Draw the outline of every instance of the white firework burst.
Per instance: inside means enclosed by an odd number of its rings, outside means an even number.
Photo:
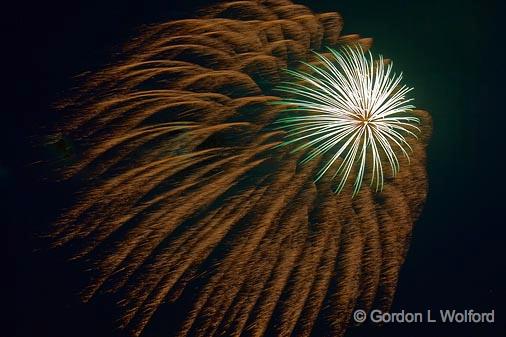
[[[282,145],[302,143],[292,151],[309,150],[300,163],[306,163],[315,158],[328,152],[330,156],[317,173],[315,181],[319,180],[340,157],[341,161],[332,178],[341,177],[335,192],[341,192],[353,169],[356,164],[356,176],[353,186],[353,196],[359,191],[367,169],[371,169],[371,184],[377,192],[383,188],[385,159],[389,163],[393,177],[399,172],[399,161],[396,154],[396,147],[409,159],[406,149],[412,150],[404,137],[408,134],[416,136],[413,131],[420,131],[414,124],[419,123],[419,119],[409,115],[414,106],[408,103],[413,100],[405,96],[413,89],[404,85],[400,86],[402,74],[396,75],[392,70],[392,62],[385,66],[382,55],[376,62],[370,52],[366,55],[361,46],[345,46],[339,50],[329,49],[334,59],[332,60],[316,52],[317,57],[321,62],[321,66],[304,63],[311,72],[286,70],[296,81],[286,82],[277,87],[278,91],[289,93],[290,97],[274,103],[288,105],[289,116],[277,121],[279,127],[287,132],[287,139]]]

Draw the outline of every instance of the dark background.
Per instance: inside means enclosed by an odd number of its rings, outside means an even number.
[[[426,207],[414,230],[411,248],[402,271],[392,311],[422,312],[443,309],[486,311],[495,310],[496,324],[465,324],[439,325],[417,324],[387,324],[381,327],[366,325],[349,329],[348,336],[505,336],[504,284],[505,266],[504,173],[505,93],[504,38],[503,34],[505,7],[497,1],[370,1],[307,1],[300,1],[316,11],[339,11],[345,19],[344,33],[357,33],[375,40],[373,51],[394,60],[395,68],[403,70],[407,84],[415,87],[415,105],[431,112],[434,122],[434,132],[428,152],[428,166],[430,186]],[[9,336],[116,336],[105,307],[81,305],[75,296],[79,283],[77,267],[63,263],[63,258],[43,250],[35,234],[44,230],[69,198],[68,187],[44,180],[45,172],[38,163],[41,157],[37,136],[44,133],[42,126],[52,124],[59,117],[48,107],[74,84],[73,76],[112,61],[116,48],[142,25],[189,15],[206,1],[187,1],[173,5],[168,1],[131,2],[114,0],[23,3],[5,11],[12,23],[7,29],[10,39],[3,41],[3,54],[14,59],[2,65],[14,78],[3,81],[15,92],[4,99],[0,171],[4,213],[8,228],[8,264],[12,272],[7,273],[7,303]]]

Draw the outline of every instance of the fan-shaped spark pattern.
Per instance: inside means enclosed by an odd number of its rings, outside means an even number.
[[[316,53],[317,58],[321,61],[321,66],[304,63],[312,72],[297,70],[286,70],[295,81],[285,82],[276,89],[294,96],[274,103],[287,105],[290,113],[304,112],[295,116],[286,117],[279,120],[280,128],[288,131],[287,140],[283,145],[303,142],[292,151],[310,149],[301,163],[306,163],[320,155],[331,152],[330,159],[324,162],[314,181],[319,181],[338,159],[343,158],[335,171],[333,178],[340,175],[340,180],[335,190],[341,192],[353,168],[356,167],[357,174],[353,186],[353,195],[357,194],[361,186],[369,157],[372,164],[370,184],[375,186],[376,191],[382,190],[384,181],[383,163],[387,161],[390,165],[393,177],[399,172],[399,161],[394,147],[396,147],[409,159],[407,149],[412,150],[404,135],[409,134],[416,137],[413,131],[420,130],[412,123],[419,123],[419,118],[409,115],[415,106],[408,104],[413,99],[405,97],[412,89],[404,85],[399,88],[402,78],[402,73],[397,76],[392,73],[393,62],[385,66],[382,55],[376,63],[370,51],[367,58],[360,45],[343,47],[338,50],[329,48],[332,58]]]
[[[285,68],[294,69],[301,61],[320,66],[322,60],[309,51],[358,43],[365,50],[371,46],[371,39],[353,35],[341,35],[342,19],[338,13],[312,13],[308,8],[285,0],[227,1],[202,12],[198,17],[154,25],[127,44],[118,63],[88,76],[78,93],[60,106],[72,115],[60,126],[58,147],[69,150],[60,174],[80,190],[70,206],[60,216],[51,235],[52,242],[74,258],[89,280],[82,292],[82,300],[100,305],[102,312],[110,312],[128,335],[201,336],[342,336],[354,308],[387,310],[395,292],[398,273],[408,246],[411,229],[420,212],[426,194],[425,146],[430,133],[430,115],[423,111],[412,111],[421,120],[419,140],[407,134],[406,140],[414,150],[409,166],[403,156],[398,157],[403,168],[395,178],[385,177],[384,190],[378,193],[364,186],[352,200],[349,185],[339,195],[332,193],[331,182],[324,177],[316,185],[312,179],[319,163],[318,159],[298,167],[302,152],[290,154],[291,144],[280,148],[285,132],[272,130],[272,123],[282,117],[283,106],[270,104],[279,98],[272,89],[286,79]]]

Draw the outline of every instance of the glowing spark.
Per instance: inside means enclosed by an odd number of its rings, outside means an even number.
[[[399,88],[403,75],[392,73],[392,63],[385,66],[381,54],[378,61],[374,61],[371,52],[366,55],[360,46],[347,46],[338,51],[329,48],[334,60],[329,59],[323,55],[315,53],[322,66],[303,63],[313,72],[286,70],[297,81],[284,83],[277,87],[278,91],[289,93],[291,97],[280,100],[274,103],[290,106],[285,110],[293,114],[277,121],[281,129],[287,130],[287,139],[282,145],[302,142],[293,152],[311,148],[300,163],[306,163],[318,156],[330,151],[331,157],[318,172],[315,181],[319,180],[340,157],[342,160],[332,178],[341,176],[335,192],[341,192],[353,168],[357,164],[356,178],[353,187],[353,196],[359,191],[366,172],[366,166],[372,166],[371,175],[371,184],[378,191],[382,189],[384,177],[383,165],[385,157],[391,168],[393,177],[399,172],[399,162],[394,148],[398,148],[410,160],[405,148],[412,149],[405,138],[406,133],[417,137],[409,128],[420,131],[413,123],[419,123],[419,119],[408,115],[415,107],[407,103],[413,100],[405,95],[413,89],[403,85]],[[294,116],[293,112],[304,113]]]

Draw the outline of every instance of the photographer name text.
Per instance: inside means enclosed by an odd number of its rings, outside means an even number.
[[[356,310],[353,314],[354,321],[358,323],[362,323],[368,320],[374,323],[494,323],[495,319],[495,309],[488,312],[478,312],[472,309],[460,311],[448,309],[444,310],[433,310],[429,309],[424,312],[409,312],[402,310],[399,312],[383,312],[380,310],[373,310],[367,313],[363,310]]]

